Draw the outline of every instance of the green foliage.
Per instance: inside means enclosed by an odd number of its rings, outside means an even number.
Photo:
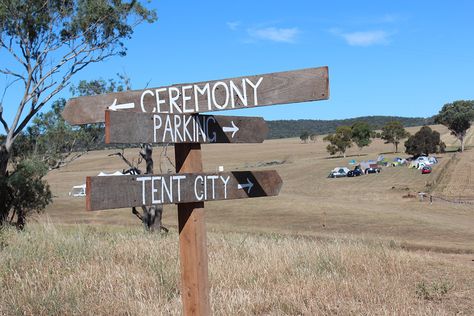
[[[331,143],[327,146],[327,151],[332,155],[339,153],[346,155],[346,150],[352,146],[352,132],[351,127],[347,126],[338,126],[334,134],[330,134],[326,136],[323,140]]]
[[[371,139],[373,135],[373,132],[371,127],[368,123],[360,121],[353,124],[351,128],[351,137],[354,143],[361,149],[364,147],[369,146],[372,141]]]
[[[382,127],[381,139],[385,140],[385,143],[391,143],[395,145],[395,152],[398,152],[398,146],[402,139],[409,137],[410,135],[404,128],[402,123],[398,121],[391,121],[386,124],[386,125]]]
[[[156,20],[156,13],[147,9],[137,1],[128,2],[99,0],[93,1],[53,0],[49,1],[39,0],[12,0],[0,2],[0,33],[13,38],[21,38],[27,40],[27,46],[35,51],[37,47],[73,41],[79,38],[85,41],[92,48],[116,46],[120,47],[120,54],[125,54],[125,48],[121,39],[130,37],[133,32],[134,24],[130,24],[130,16],[135,16],[139,21],[143,20],[149,22]],[[44,43],[44,40],[49,38],[50,29],[55,30],[50,43]]]
[[[9,105],[18,109],[17,114],[11,122],[6,122],[0,113],[0,118],[7,135],[0,142],[0,223],[4,223],[11,209],[18,215],[18,226],[23,227],[25,215],[32,211],[37,211],[44,208],[50,198],[46,184],[42,182],[41,168],[35,173],[30,170],[29,160],[25,160],[30,154],[41,155],[51,166],[61,161],[63,153],[70,152],[78,144],[88,147],[88,143],[83,136],[88,135],[95,139],[101,132],[100,128],[90,127],[74,129],[63,122],[59,114],[65,102],[61,100],[54,104],[52,110],[38,116],[29,127],[30,122],[48,102],[69,84],[72,77],[90,64],[103,61],[113,56],[126,54],[125,40],[131,37],[135,27],[142,22],[152,22],[156,20],[156,11],[147,9],[140,1],[76,0],[9,0],[0,2],[0,50],[9,55],[16,64],[10,65],[0,64],[0,73],[6,75],[5,82],[21,81],[25,91],[19,91],[17,105]],[[87,95],[93,87],[103,88],[100,82],[90,86],[79,84],[79,89]],[[22,181],[28,185],[32,199],[28,198],[18,186]],[[16,168],[11,174],[7,171],[12,157]],[[6,84],[5,93],[10,85]]]
[[[131,89],[131,82],[130,78],[126,75],[117,73],[118,80],[112,79],[108,79],[107,81],[103,79],[97,79],[88,81],[84,80],[79,81],[78,85],[72,85],[70,91],[75,96],[90,96],[109,93],[126,91]]]
[[[0,198],[0,226],[15,219],[16,215],[16,224],[19,228],[23,228],[27,215],[34,212],[39,213],[52,201],[52,195],[49,186],[43,178],[46,174],[48,169],[46,165],[40,161],[35,159],[24,159],[17,164],[13,172],[7,176],[0,176],[0,194],[2,198]]]
[[[445,145],[440,139],[440,135],[438,131],[433,131],[429,126],[423,126],[418,132],[408,138],[408,139],[405,143],[406,153],[410,154],[414,156],[427,155],[444,151]]]
[[[315,134],[319,135],[324,134],[334,133],[337,127],[342,125],[347,126],[351,126],[359,121],[365,122],[375,129],[381,129],[386,124],[391,121],[400,121],[405,127],[429,125],[434,123],[433,118],[412,118],[385,116],[370,116],[339,120],[274,120],[266,122],[269,127],[268,139],[295,137],[300,137],[300,131],[311,131]]]
[[[300,136],[301,141],[304,141],[302,142],[307,143],[308,140],[310,136],[310,133],[306,131],[305,131],[301,133]]]
[[[464,149],[464,139],[467,130],[471,127],[471,123],[474,119],[474,101],[469,101],[459,100],[452,103],[445,104],[441,110],[440,110],[439,114],[435,116],[435,122],[439,124],[445,125],[451,132],[454,136],[460,140],[461,144],[461,151],[465,150]]]
[[[103,141],[104,137],[104,123],[81,125],[83,126],[74,127],[68,124],[63,118],[61,114],[66,104],[66,99],[59,99],[53,103],[51,110],[46,112],[37,114],[32,121],[32,123],[18,138],[14,143],[12,159],[18,161],[33,155],[37,157],[46,163],[50,169],[58,168],[76,158],[81,152],[104,147]],[[110,79],[106,81],[102,79],[88,81],[82,80],[78,85],[71,88],[71,92],[75,95],[82,96],[108,93],[122,91],[130,88],[130,80],[124,76],[119,75],[119,80]]]

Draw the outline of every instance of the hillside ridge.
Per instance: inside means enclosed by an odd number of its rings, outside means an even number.
[[[406,127],[429,125],[434,123],[434,118],[432,117],[425,118],[421,117],[410,117],[388,116],[364,116],[346,119],[324,120],[303,119],[295,120],[266,120],[269,130],[268,139],[296,137],[305,131],[317,134],[326,134],[334,132],[337,127],[343,125],[351,125],[358,121],[364,121],[371,125],[376,129],[379,129],[389,121],[399,121]]]

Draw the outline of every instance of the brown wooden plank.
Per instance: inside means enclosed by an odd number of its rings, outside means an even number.
[[[185,115],[136,113],[119,111],[106,111],[105,132],[105,143],[163,143],[262,143],[268,134],[268,128],[263,118],[259,117],[222,116],[206,115]]]
[[[323,100],[329,98],[329,80],[327,67],[305,69],[250,76],[185,84],[177,84],[171,86],[113,93],[104,95],[80,97],[69,100],[62,114],[65,120],[74,125],[105,122],[105,109],[139,112],[156,113],[187,114],[281,104]]]
[[[210,315],[209,289],[208,272],[208,261],[205,222],[205,217],[204,202],[195,202],[193,203],[182,203],[178,204],[178,216],[180,255],[181,277],[181,293],[183,304],[183,315]],[[176,144],[175,149],[176,173],[202,172],[202,167],[201,149],[200,144]]]
[[[87,181],[88,186],[87,205],[89,210],[109,209],[156,204],[167,204],[197,202],[260,197],[278,195],[283,182],[275,170],[267,171],[240,171],[216,173],[197,173],[175,174],[117,176],[89,177]]]

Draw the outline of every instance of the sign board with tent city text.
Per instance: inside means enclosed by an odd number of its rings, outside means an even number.
[[[181,275],[181,292],[184,315],[210,315],[207,247],[204,214],[204,201],[251,198],[278,195],[282,186],[282,180],[275,170],[208,173],[203,172],[200,143],[262,143],[269,130],[262,118],[234,117],[203,115],[199,113],[329,99],[328,67],[320,67],[298,70],[194,83],[173,85],[164,87],[76,98],[68,101],[62,115],[68,123],[75,125],[105,122],[106,143],[174,143],[176,174],[147,174],[113,177],[88,177],[86,181],[86,209],[93,210],[177,203]]]

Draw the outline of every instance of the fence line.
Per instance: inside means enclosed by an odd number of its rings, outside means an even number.
[[[420,202],[425,200],[424,198],[426,197],[426,201],[430,200],[428,202],[432,203],[438,200],[439,201],[448,202],[446,203],[461,204],[474,205],[474,197],[461,197],[453,198],[441,196],[437,196],[425,193],[421,193],[420,195],[419,193],[420,198]]]

